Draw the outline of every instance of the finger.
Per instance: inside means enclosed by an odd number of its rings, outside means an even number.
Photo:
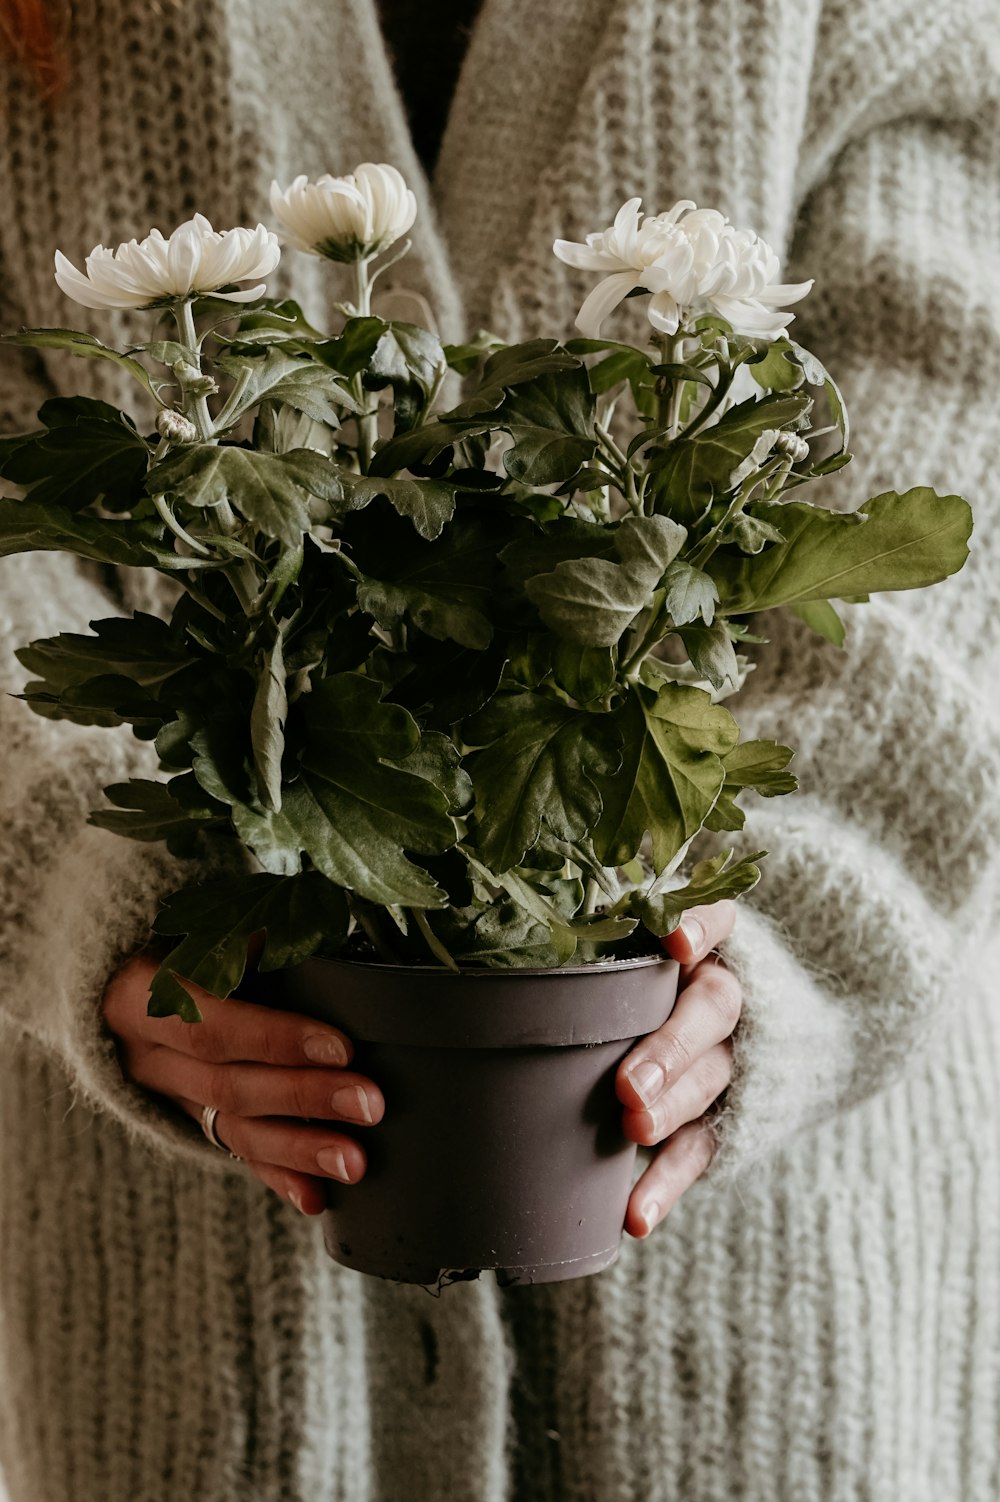
[[[363,1177],[366,1169],[366,1158],[363,1147],[348,1136],[296,1123],[285,1118],[243,1118],[219,1113],[215,1121],[215,1130],[219,1138],[233,1154],[249,1162],[261,1162],[309,1176],[334,1179],[343,1183],[355,1183]]]
[[[288,1069],[256,1064],[210,1064],[168,1048],[136,1050],[129,1069],[132,1082],[176,1100],[189,1099],[231,1115],[252,1117],[277,1116],[341,1120],[364,1126],[380,1121],[384,1113],[384,1097],[375,1083],[353,1072],[316,1069]]]
[[[672,1209],[683,1195],[707,1169],[714,1155],[716,1144],[713,1128],[704,1117],[684,1126],[659,1149],[655,1158],[634,1186],[628,1204],[624,1228],[629,1235],[638,1238],[646,1237]]]
[[[720,961],[704,961],[694,971],[691,981],[682,991],[671,1015],[661,1027],[641,1040],[620,1065],[616,1078],[616,1091],[623,1105],[632,1111],[650,1110],[701,1055],[732,1034],[740,1015],[743,992],[736,977]]]
[[[685,913],[678,927],[661,941],[666,952],[686,966],[695,965],[732,933],[736,917],[736,904],[727,899],[711,904],[692,908]]]
[[[146,956],[136,956],[111,980],[105,994],[104,1014],[111,1030],[120,1036],[170,1048],[210,1062],[223,1063],[245,1061],[287,1066],[311,1064],[345,1067],[354,1055],[351,1042],[339,1029],[296,1013],[230,998],[223,1000],[190,983],[184,982],[202,1013],[202,1022],[188,1023],[177,1017],[149,1017],[146,1012],[149,986],[157,964]]]
[[[676,1132],[684,1125],[701,1117],[731,1083],[733,1064],[731,1043],[727,1040],[714,1046],[701,1056],[671,1089],[664,1092],[649,1110],[635,1111],[626,1108],[623,1117],[623,1129],[627,1138],[643,1146],[654,1146]]]
[[[246,1165],[258,1179],[304,1215],[313,1216],[321,1214],[326,1207],[326,1188],[322,1181],[266,1163],[249,1161]]]

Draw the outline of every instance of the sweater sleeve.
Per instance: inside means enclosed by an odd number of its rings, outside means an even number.
[[[190,878],[190,871],[157,846],[134,843],[87,825],[88,812],[101,804],[104,785],[139,775],[156,776],[156,754],[127,731],[87,728],[39,717],[17,698],[27,675],[14,656],[15,649],[39,637],[83,628],[88,621],[115,613],[115,602],[67,556],[29,553],[0,561],[0,998],[0,1024],[30,1036],[61,1062],[79,1099],[116,1117],[132,1137],[161,1152],[186,1157],[216,1168],[231,1167],[229,1160],[206,1142],[195,1123],[124,1080],[100,1008],[105,985],[120,963],[146,941],[160,898]],[[0,431],[25,431],[49,391],[38,368],[8,351],[0,364]]]
[[[790,334],[821,357],[841,383],[855,423],[854,463],[816,487],[819,502],[851,510],[879,491],[923,484],[968,498],[977,517],[972,556],[963,573],[930,591],[882,596],[871,604],[844,607],[848,642],[841,652],[782,612],[764,618],[761,631],[771,639],[735,708],[747,735],[775,737],[795,747],[800,795],[749,808],[745,846],[768,849],[764,881],[741,911],[723,955],[744,984],[744,1014],[735,1039],[735,1076],[716,1121],[719,1148],[711,1173],[722,1180],[775,1152],[812,1124],[851,1106],[905,1074],[910,1059],[948,1025],[949,1011],[973,981],[984,938],[996,920],[1000,829],[1000,720],[996,690],[1000,645],[996,389],[1000,380],[1000,90],[996,23],[950,26],[939,8],[935,42],[908,71],[899,67],[900,19],[853,51],[831,46],[813,78],[817,117],[807,128],[786,279],[817,278]],[[854,121],[841,140],[822,121]],[[976,5],[955,8],[968,19]]]

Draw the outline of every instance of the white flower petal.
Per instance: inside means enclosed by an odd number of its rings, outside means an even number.
[[[587,337],[594,338],[599,337],[600,327],[604,320],[639,283],[638,273],[634,271],[621,271],[606,277],[591,291],[581,308],[576,320],[576,327]]]
[[[759,301],[770,306],[782,306],[799,300],[809,293],[814,284],[814,279],[796,284],[776,284],[765,288],[757,294]]]
[[[266,284],[262,283],[255,287],[229,292],[216,291],[213,295],[219,299],[242,303],[255,301],[266,293]]]
[[[562,240],[556,240],[553,245],[553,250],[558,259],[577,269],[607,271],[624,269],[620,258],[604,251],[595,250],[584,244]]]
[[[676,333],[679,326],[681,310],[679,305],[669,292],[661,291],[652,296],[647,308],[647,314],[649,321],[658,331],[672,335]]]

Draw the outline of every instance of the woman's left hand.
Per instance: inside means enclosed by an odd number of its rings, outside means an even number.
[[[664,949],[681,964],[678,999],[668,1020],[655,1032],[642,1039],[620,1065],[616,1078],[616,1092],[625,1109],[623,1123],[626,1136],[637,1144],[659,1148],[631,1192],[624,1229],[636,1238],[646,1237],[708,1167],[714,1153],[715,1137],[705,1114],[729,1084],[732,1074],[732,1035],[741,1014],[742,994],[738,980],[712,951],[733,929],[736,911],[734,902],[723,901],[686,912],[680,926],[663,941]]]

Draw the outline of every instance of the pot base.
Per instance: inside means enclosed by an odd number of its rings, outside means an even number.
[[[328,1254],[342,1266],[397,1283],[420,1285],[435,1293],[453,1283],[478,1280],[483,1273],[492,1272],[501,1288],[520,1285],[566,1281],[604,1271],[617,1261],[621,1245],[618,1241],[601,1251],[568,1260],[537,1265],[471,1267],[467,1268],[430,1267],[425,1264],[402,1262],[398,1251],[391,1251],[381,1264],[368,1252],[354,1260],[350,1247],[338,1236],[334,1217],[328,1211],[324,1218],[324,1240]]]

